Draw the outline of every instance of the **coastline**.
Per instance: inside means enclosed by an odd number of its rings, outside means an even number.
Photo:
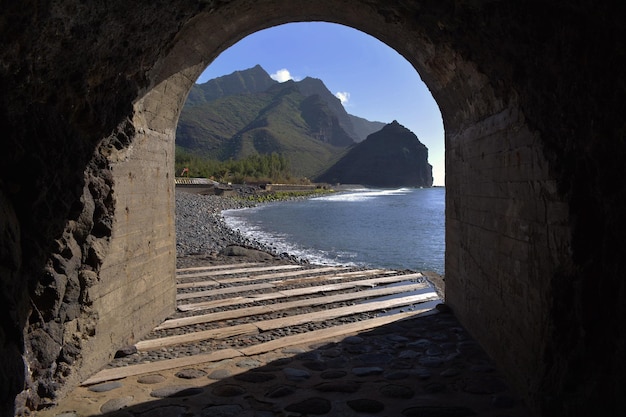
[[[310,264],[309,260],[285,252],[279,253],[271,245],[265,244],[245,236],[238,230],[233,229],[226,224],[222,211],[226,210],[250,208],[266,203],[259,203],[247,198],[255,192],[248,188],[239,188],[237,197],[231,196],[203,195],[179,190],[176,191],[176,232],[177,268],[188,267],[209,261],[213,263],[230,263],[245,262],[251,260],[276,263],[289,263]],[[442,299],[445,297],[445,276],[433,271],[418,271],[423,273]],[[298,196],[270,202],[277,202],[298,199],[310,198],[310,196]]]
[[[309,263],[308,260],[300,258],[288,253],[278,253],[269,246],[245,236],[240,232],[229,227],[226,223],[222,214],[223,210],[251,208],[259,205],[255,201],[244,199],[250,195],[250,190],[242,189],[238,197],[195,194],[197,193],[176,190],[176,245],[177,267],[185,267],[194,265],[194,259],[203,262],[210,260],[214,262],[237,262],[252,258],[267,262],[271,261],[282,263]]]

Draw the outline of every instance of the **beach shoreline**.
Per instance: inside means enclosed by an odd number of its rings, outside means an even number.
[[[203,263],[209,260],[216,262],[236,262],[249,260],[253,258],[258,261],[286,263],[309,263],[309,261],[287,253],[278,253],[269,246],[246,236],[238,230],[231,229],[225,222],[222,212],[226,210],[241,209],[256,207],[259,203],[243,198],[251,193],[247,190],[243,190],[240,197],[194,194],[196,193],[176,190],[176,245],[177,267],[185,267],[192,266],[194,258]],[[234,251],[233,247],[242,248]]]
[[[281,253],[276,252],[272,246],[247,237],[243,233],[228,226],[222,214],[224,210],[242,209],[255,207],[259,204],[246,197],[254,193],[254,190],[243,188],[238,190],[238,197],[196,194],[179,190],[176,191],[176,230],[177,268],[189,267],[209,261],[216,264],[223,263],[233,263],[254,261],[269,263],[294,263],[307,264],[311,261],[285,252]],[[423,273],[443,299],[445,295],[445,277],[433,271],[418,271]],[[310,198],[299,196],[294,199]]]

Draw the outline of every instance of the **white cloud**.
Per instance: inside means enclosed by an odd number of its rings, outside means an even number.
[[[336,95],[335,96],[341,101],[342,105],[346,106],[350,98],[350,93],[348,92],[338,92],[334,94]]]
[[[293,79],[293,78],[290,73],[287,69],[283,68],[284,69],[280,69],[276,72],[270,75],[271,78],[277,81],[282,83],[283,82]]]

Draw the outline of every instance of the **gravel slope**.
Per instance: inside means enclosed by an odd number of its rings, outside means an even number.
[[[239,233],[228,228],[221,214],[222,210],[250,207],[255,204],[248,204],[234,198],[211,195],[202,195],[186,192],[176,191],[176,220],[177,256],[217,253],[229,245],[238,245],[254,247],[258,249],[264,249],[255,242],[251,242]]]
[[[256,203],[246,201],[240,198],[210,195],[203,195],[177,190],[176,195],[176,248],[179,267],[184,266],[189,266],[185,259],[200,256],[220,257],[226,247],[234,245],[262,251],[270,254],[278,261],[286,261],[302,263],[307,263],[307,261],[285,253],[277,253],[268,246],[244,236],[239,231],[230,229],[226,224],[221,214],[223,210],[254,207]],[[242,189],[239,194],[244,195],[251,192],[246,189]]]

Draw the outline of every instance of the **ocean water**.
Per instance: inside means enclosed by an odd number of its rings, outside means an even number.
[[[308,260],[313,264],[350,265],[423,271],[431,270],[444,275],[445,229],[445,187],[418,189],[407,188],[393,189],[356,189],[311,199],[271,203],[247,209],[224,211],[223,215],[230,228],[237,229],[247,236],[275,248],[279,252],[286,252]]]

